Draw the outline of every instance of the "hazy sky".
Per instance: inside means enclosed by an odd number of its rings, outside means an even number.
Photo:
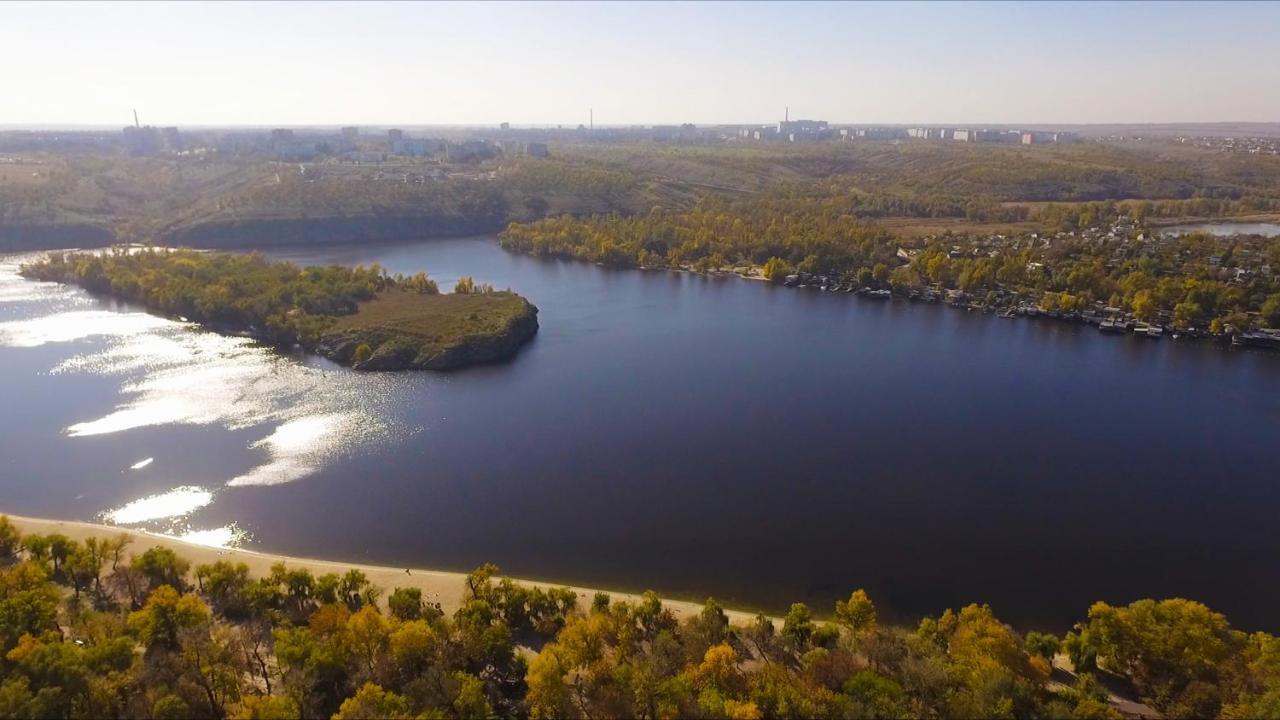
[[[164,125],[579,123],[593,106],[597,123],[773,122],[789,104],[792,116],[853,123],[1010,123],[1280,121],[1280,3],[995,3],[991,4],[681,3],[524,4],[360,3],[21,4],[0,2],[0,124],[126,124],[137,107],[145,123]]]

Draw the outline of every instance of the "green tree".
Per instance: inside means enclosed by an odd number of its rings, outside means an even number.
[[[775,256],[770,258],[764,265],[762,271],[763,277],[773,283],[780,283],[784,281],[787,275],[792,274],[793,271],[790,265],[783,259]]]
[[[458,684],[458,692],[452,703],[452,709],[459,720],[486,720],[494,716],[494,711],[487,698],[485,683],[479,678],[462,672],[454,673],[454,679]]]
[[[25,551],[30,559],[42,563],[49,560],[51,542],[48,536],[37,534],[31,534],[23,537],[21,549]]]
[[[1131,302],[1131,306],[1135,316],[1140,320],[1145,322],[1149,322],[1155,319],[1157,309],[1156,304],[1149,291],[1145,290],[1140,290],[1134,296]]]
[[[236,716],[236,720],[296,720],[301,716],[301,712],[296,702],[290,696],[281,696],[261,695],[259,696],[249,696],[244,699]]]
[[[128,619],[129,628],[148,649],[180,650],[179,636],[182,630],[209,624],[210,620],[210,610],[200,599],[191,595],[180,595],[172,586],[162,585],[150,594],[142,610],[131,613]]]
[[[791,642],[793,647],[802,649],[807,646],[814,631],[814,626],[810,610],[804,603],[793,603],[785,617],[781,635]]]
[[[0,515],[0,565],[8,564],[15,561],[19,550],[22,546],[22,535],[12,523],[7,515]]]
[[[194,572],[198,586],[210,603],[214,610],[232,618],[243,618],[249,614],[249,587],[251,583],[248,566],[243,563],[233,563],[221,560],[214,563],[195,566]]]
[[[1216,714],[1223,697],[1216,688],[1228,666],[1228,660],[1245,644],[1242,635],[1232,630],[1224,617],[1199,603],[1181,599],[1160,600],[1141,600],[1124,607],[1115,607],[1098,602],[1089,609],[1087,629],[1089,642],[1095,647],[1100,661],[1108,669],[1128,677],[1142,695],[1162,710],[1181,707],[1192,714]]]
[[[151,710],[151,717],[155,720],[186,720],[194,716],[191,709],[182,698],[172,694],[168,694],[157,699],[153,704]]]
[[[356,694],[342,703],[337,713],[333,716],[333,720],[398,720],[412,717],[407,699],[392,692],[387,691],[375,683],[369,682],[363,685]]]
[[[48,579],[47,570],[43,565],[33,561],[28,561],[6,568],[0,568],[0,657],[11,650],[23,635],[40,636],[44,633],[58,630],[57,617],[59,593]]]
[[[877,613],[874,605],[864,590],[858,589],[853,592],[847,601],[837,601],[835,611],[837,620],[851,629],[855,635],[862,635],[875,629],[877,621]]]
[[[1024,644],[1028,652],[1041,657],[1051,662],[1061,647],[1061,640],[1055,635],[1033,631],[1029,631],[1024,638]]]
[[[1265,326],[1271,328],[1280,328],[1280,293],[1276,293],[1268,297],[1265,302],[1261,305],[1260,312],[1261,318]]]
[[[1203,310],[1199,304],[1192,302],[1182,302],[1174,306],[1174,323],[1176,327],[1183,328],[1188,328],[1194,326],[1200,319],[1203,314]]]
[[[78,545],[76,542],[61,534],[52,534],[48,536],[50,557],[53,562],[53,572],[55,576],[59,576],[62,572],[62,566]]]
[[[151,590],[166,585],[180,592],[184,591],[186,587],[185,577],[190,567],[190,563],[176,554],[174,550],[160,546],[156,546],[147,550],[140,556],[133,559],[132,564],[149,581]]]
[[[388,609],[392,616],[403,621],[417,620],[422,618],[424,606],[422,598],[422,591],[418,588],[396,588],[388,598]]]

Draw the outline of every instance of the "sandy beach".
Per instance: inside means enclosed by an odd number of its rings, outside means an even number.
[[[272,565],[283,562],[291,567],[307,569],[314,574],[341,573],[353,568],[364,572],[372,583],[383,589],[384,597],[397,587],[415,587],[421,590],[425,600],[439,603],[446,613],[452,613],[459,607],[465,585],[466,574],[418,568],[392,567],[322,560],[264,553],[251,550],[215,548],[183,541],[176,538],[114,526],[74,521],[65,521],[8,515],[11,522],[24,534],[46,534],[59,533],[76,540],[92,537],[111,537],[126,535],[134,539],[129,551],[136,555],[153,546],[170,548],[191,562],[192,566],[224,560],[246,564],[254,578],[268,574]],[[603,590],[614,598],[632,601],[640,599],[637,594],[570,586],[579,595],[579,606],[588,608],[595,593]],[[664,604],[681,619],[696,613],[702,608],[698,603],[664,599]],[[744,623],[754,618],[756,614],[741,611],[725,610],[733,623]],[[560,585],[511,578],[522,584],[535,587],[556,587]]]
[[[187,542],[172,537],[105,525],[72,521],[64,521],[8,515],[11,522],[24,534],[41,534],[60,533],[78,541],[90,537],[112,537],[123,534],[134,539],[130,550],[135,554],[157,545],[172,549],[195,565],[225,560],[245,563],[254,577],[268,574],[272,565],[282,561],[291,567],[304,568],[315,574],[340,573],[353,568],[361,570],[374,584],[383,589],[383,598],[396,587],[415,587],[421,589],[424,599],[439,603],[445,612],[450,614],[458,609],[465,584],[466,574],[415,568],[392,567],[330,561],[265,553],[242,549],[220,549]],[[1159,717],[1151,708],[1112,693],[1108,703],[1131,717]],[[701,611],[701,604],[664,598],[664,604],[678,617],[682,619]],[[598,589],[569,586],[579,595],[579,605],[585,612]],[[732,624],[745,624],[754,619],[755,613],[725,609]],[[1053,662],[1057,668],[1071,672],[1070,663],[1065,655],[1059,654]],[[604,590],[615,599],[638,600],[637,594]],[[537,587],[556,587],[552,584],[511,578],[521,584]],[[1054,680],[1053,687],[1068,687],[1060,681]]]

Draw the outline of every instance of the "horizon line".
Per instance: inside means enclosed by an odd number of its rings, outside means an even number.
[[[404,127],[477,128],[496,129],[506,122],[512,129],[577,129],[580,126],[587,127],[586,122],[520,122],[501,121],[500,122],[149,123],[151,127],[187,127],[192,129],[335,128],[347,127],[404,128]],[[1069,122],[1069,121],[955,121],[955,122],[912,122],[912,121],[824,121],[835,127],[885,126],[895,127],[1048,126],[1108,127],[1108,126],[1263,125],[1280,127],[1280,120],[1173,120],[1173,121]],[[596,130],[693,125],[696,127],[753,127],[775,125],[780,121],[626,122],[626,123],[595,123]],[[86,129],[86,130],[117,130],[134,124],[58,122],[26,123],[26,122],[0,122],[0,130]],[[802,120],[823,121],[816,118],[801,118]]]

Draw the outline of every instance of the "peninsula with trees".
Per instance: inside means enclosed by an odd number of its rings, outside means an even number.
[[[196,322],[215,331],[249,336],[281,348],[297,346],[358,370],[448,370],[511,358],[538,330],[537,308],[519,295],[461,277],[452,294],[441,294],[436,282],[422,272],[412,276],[389,275],[379,267],[299,267],[291,263],[271,261],[258,254],[213,253],[184,250],[118,248],[104,253],[54,253],[20,268],[26,278],[78,285],[91,292],[138,304],[165,316]]]
[[[103,246],[118,243],[216,248],[363,242],[495,234],[509,251],[618,266],[745,274],[791,285],[931,301],[994,313],[1088,322],[1100,330],[1280,347],[1280,236],[1170,232],[1166,227],[1224,220],[1274,227],[1280,219],[1280,157],[1274,140],[1226,146],[1168,133],[1080,127],[1049,143],[1042,132],[992,132],[961,136],[928,129],[832,127],[820,122],[813,133],[790,138],[736,126],[594,131],[460,128],[449,138],[408,142],[398,129],[379,134],[274,131],[268,136],[193,131],[174,146],[135,143],[139,136],[0,133],[0,250]]]

